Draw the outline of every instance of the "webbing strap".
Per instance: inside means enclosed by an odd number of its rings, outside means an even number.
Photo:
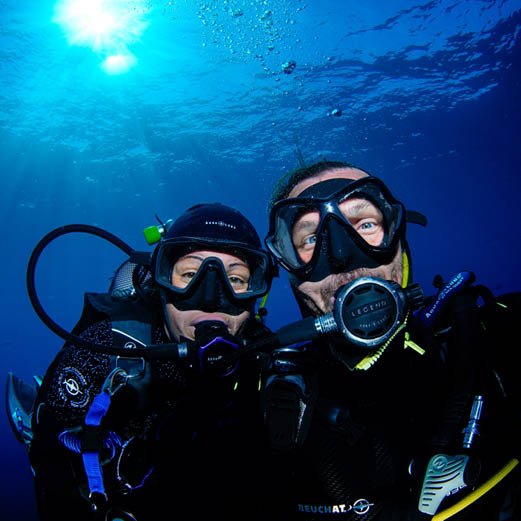
[[[101,448],[101,439],[99,435],[99,427],[103,418],[110,406],[111,398],[108,392],[102,392],[94,398],[85,418],[85,436],[82,454],[83,463],[88,482],[90,494],[98,493],[105,496],[105,492],[101,467],[99,459],[99,452]]]

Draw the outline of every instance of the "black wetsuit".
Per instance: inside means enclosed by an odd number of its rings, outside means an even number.
[[[100,437],[112,439],[112,446],[100,449],[100,458],[107,503],[97,496],[98,512],[93,510],[81,452],[86,435],[85,418],[115,363],[115,357],[66,344],[47,371],[38,396],[33,424],[34,436],[30,452],[40,519],[45,521],[110,519],[137,520],[177,519],[256,519],[260,499],[256,493],[259,463],[255,461],[262,429],[258,423],[257,380],[246,363],[242,364],[236,376],[222,380],[203,378],[171,361],[147,362],[146,377],[136,379],[115,392],[97,434],[88,442],[100,445]],[[88,325],[80,337],[108,346],[112,345],[112,325],[109,318]],[[152,323],[152,343],[167,343],[162,327]]]
[[[308,413],[312,407],[308,433],[300,444],[277,443],[296,429],[292,422],[292,386],[281,386],[275,399],[268,406],[267,417],[273,416],[278,424],[272,428],[271,470],[273,477],[266,495],[271,500],[265,506],[268,519],[277,520],[413,521],[432,518],[418,511],[418,500],[428,460],[435,454],[466,454],[483,465],[476,486],[495,473],[513,457],[519,458],[519,381],[504,378],[504,354],[514,349],[513,338],[504,328],[500,339],[495,333],[487,334],[479,324],[482,318],[473,305],[469,317],[458,317],[459,310],[452,310],[440,330],[451,320],[462,322],[443,335],[435,336],[410,320],[407,328],[413,340],[426,351],[423,356],[410,348],[404,349],[403,334],[396,338],[373,367],[366,371],[350,371],[331,355],[325,341],[315,341],[301,358],[300,372],[308,388]],[[518,467],[506,481],[451,519],[498,521],[501,510],[505,519],[519,519],[519,505],[516,515],[509,507],[508,487],[512,487],[513,495],[520,494]],[[484,404],[479,436],[470,452],[462,449],[463,428],[467,425],[473,399],[478,394],[483,396]],[[273,362],[264,382],[275,375],[299,374],[299,369]],[[472,490],[470,486],[444,501],[439,512]],[[462,306],[474,301],[474,297],[463,297]],[[284,411],[289,415],[284,423]]]

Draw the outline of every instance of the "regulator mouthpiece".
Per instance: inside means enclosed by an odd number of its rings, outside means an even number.
[[[238,362],[234,360],[227,363],[223,363],[227,360],[231,360],[240,345],[230,340],[228,331],[226,327],[222,322],[216,321],[205,321],[198,324],[195,328],[195,338],[198,345],[198,358],[199,370],[203,373],[210,374],[217,377],[224,377],[229,375],[237,370]]]
[[[398,329],[404,322],[408,313],[421,307],[423,300],[423,294],[419,284],[414,284],[404,289],[394,282],[374,277],[362,277],[341,288],[337,294],[333,312],[315,319],[315,328],[318,333],[339,333],[351,344],[362,348],[371,349],[377,348],[389,341]]]

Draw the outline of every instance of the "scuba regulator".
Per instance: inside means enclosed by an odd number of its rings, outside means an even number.
[[[317,318],[310,317],[283,327],[276,332],[277,336],[281,345],[287,345],[308,340],[312,340],[324,334],[335,334],[351,345],[366,350],[372,350],[388,343],[401,328],[410,312],[420,308],[423,302],[423,293],[418,283],[402,289],[397,283],[374,277],[362,277],[340,288],[337,292],[333,312]]]
[[[256,341],[248,343],[237,352],[225,357],[216,363],[217,368],[225,359],[227,364],[233,363],[238,358],[259,351],[271,351],[282,347],[311,341],[325,335],[346,347],[369,356],[382,350],[405,325],[409,315],[422,307],[424,298],[420,284],[414,283],[403,289],[397,283],[374,277],[362,277],[340,288],[337,292],[333,312],[317,318],[310,317],[291,323]]]

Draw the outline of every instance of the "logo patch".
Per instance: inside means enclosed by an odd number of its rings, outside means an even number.
[[[358,515],[363,515],[367,513],[374,504],[365,499],[357,499],[352,505],[348,504],[324,505],[314,505],[298,504],[298,508],[299,512],[318,514],[346,514],[350,512],[353,512]]]
[[[232,229],[236,230],[236,226],[225,222],[223,221],[205,221],[205,225],[215,225]]]
[[[70,367],[66,367],[63,371],[58,380],[58,387],[61,398],[73,407],[80,408],[85,406],[89,400],[89,393],[86,379],[76,368]]]

